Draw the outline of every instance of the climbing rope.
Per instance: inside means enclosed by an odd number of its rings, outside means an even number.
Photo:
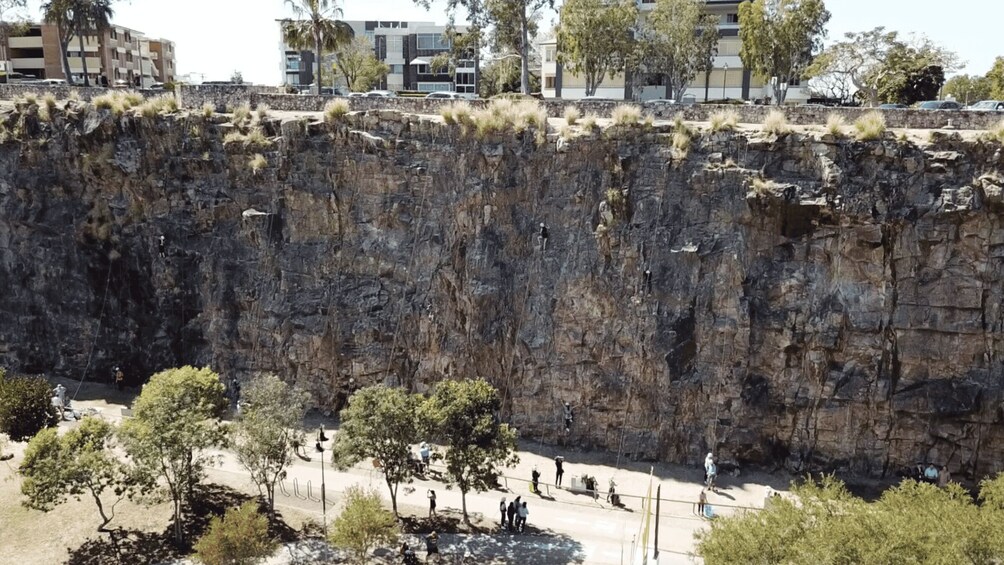
[[[75,399],[86,377],[93,358],[93,356],[102,327],[104,314],[110,282],[112,266],[113,262],[109,262],[108,271],[106,277],[105,286],[103,294],[102,301],[99,313],[98,325],[94,335],[86,363],[80,379],[70,400],[75,400]]]

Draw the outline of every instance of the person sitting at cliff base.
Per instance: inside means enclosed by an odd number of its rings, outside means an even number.
[[[933,464],[929,464],[924,471],[924,475],[923,476],[925,481],[933,484],[937,482],[938,478],[938,470]]]

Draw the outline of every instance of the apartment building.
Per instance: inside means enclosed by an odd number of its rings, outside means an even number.
[[[439,91],[453,91],[475,95],[476,89],[473,61],[463,61],[457,67],[453,77],[447,69],[433,69],[430,64],[435,56],[450,51],[452,47],[450,38],[446,36],[447,27],[430,22],[400,21],[347,21],[357,37],[366,37],[373,47],[375,56],[390,67],[390,71],[377,88],[392,90],[408,90],[428,92]],[[280,60],[282,84],[305,89],[314,82],[313,74],[314,56],[313,51],[300,51],[291,48],[280,38]],[[347,88],[342,78],[330,71],[335,59],[335,55],[324,55],[326,85]],[[455,31],[461,34],[466,31],[466,26],[456,26]]]
[[[737,100],[748,100],[772,96],[767,84],[745,68],[739,55],[740,49],[738,6],[744,0],[705,0],[706,12],[717,16],[719,33],[718,51],[711,72],[697,76],[688,87],[685,95],[699,101],[728,99]],[[542,65],[542,95],[546,98],[578,99],[585,96],[585,80],[583,76],[577,76],[557,62],[558,45],[554,38],[539,43]],[[630,89],[622,73],[612,78],[606,77],[594,95],[609,98],[647,100],[673,98],[658,75],[642,77],[641,86]],[[804,102],[808,97],[808,90],[798,83],[789,85],[787,99],[789,103]],[[637,0],[642,18],[655,7],[656,0]]]
[[[165,82],[173,79],[175,72],[174,43],[163,39],[153,40],[146,38],[139,32],[115,24],[100,34],[84,37],[82,45],[79,38],[72,37],[67,46],[66,56],[73,82],[82,82],[85,62],[91,84],[126,84],[135,87],[147,87],[156,82]],[[40,79],[54,78],[66,79],[56,26],[46,24],[31,24],[21,35],[8,38],[8,54],[12,71]]]

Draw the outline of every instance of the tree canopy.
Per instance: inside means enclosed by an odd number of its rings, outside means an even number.
[[[667,87],[667,97],[681,100],[690,82],[699,74],[711,70],[719,39],[718,16],[704,12],[704,2],[700,0],[657,0],[655,8],[644,21],[640,29],[639,54],[640,65],[646,72],[663,76]]]
[[[869,503],[850,494],[842,483],[830,477],[794,486],[791,498],[774,498],[763,510],[716,518],[707,530],[697,533],[697,553],[708,563],[746,563],[839,564],[866,563],[878,565],[910,563],[995,563],[1004,558],[1004,495],[1004,474],[982,482],[980,496],[984,503],[978,507],[967,492],[955,483],[942,490],[933,485],[908,480],[885,492],[877,502]]]
[[[419,410],[422,400],[420,396],[409,394],[401,389],[377,385],[358,390],[349,399],[349,404],[341,413],[341,424],[332,447],[334,463],[340,468],[345,469],[365,458],[379,459],[390,494],[393,512],[397,515],[397,492],[400,482],[411,482],[414,475],[412,463],[412,445],[418,441],[422,426],[419,420]]]
[[[43,377],[21,377],[7,376],[4,370],[0,367],[0,433],[5,433],[14,441],[23,441],[30,438],[46,427],[55,426],[62,416],[58,408],[54,407],[50,401],[53,395],[48,382]]]
[[[292,453],[295,443],[303,444],[303,433],[301,429],[308,399],[305,393],[292,387],[273,374],[253,379],[243,390],[241,415],[232,430],[232,441],[238,460],[247,471],[266,503],[269,511],[274,513],[275,485],[285,475],[285,471],[292,461]]]
[[[961,102],[968,104],[978,101],[992,98],[992,85],[990,80],[985,76],[961,74],[948,79],[945,83],[943,89],[944,96],[951,96]]]
[[[177,542],[181,543],[183,528],[182,503],[190,498],[194,486],[203,478],[206,467],[217,459],[204,452],[209,449],[223,446],[226,441],[226,431],[219,419],[226,410],[227,402],[224,396],[224,388],[217,374],[208,368],[185,367],[166,370],[152,376],[133,405],[133,417],[122,424],[120,436],[126,451],[139,471],[151,480],[162,479],[164,492],[173,502],[175,537]]]
[[[506,33],[500,30],[510,30],[508,33],[521,60],[521,93],[530,95],[530,60],[534,51],[532,40],[535,28],[535,20],[539,15],[540,10],[554,7],[555,0],[484,0],[491,21],[497,28],[496,33]],[[461,4],[470,3],[471,0],[461,0]]]
[[[285,0],[285,4],[293,9],[296,19],[283,21],[281,26],[283,38],[288,45],[295,49],[313,49],[315,62],[314,77],[316,88],[315,94],[320,94],[322,85],[322,60],[326,52],[332,52],[351,41],[354,35],[352,28],[345,22],[340,20],[342,13],[335,0]]]
[[[218,515],[213,517],[206,532],[194,545],[195,552],[200,561],[206,565],[252,565],[271,555],[278,544],[268,536],[268,519],[258,511],[257,505],[253,502],[246,502],[239,507],[229,509],[221,519]]]
[[[388,544],[396,541],[399,530],[394,514],[383,508],[381,498],[377,492],[364,490],[361,486],[352,486],[345,490],[345,507],[332,524],[332,531],[329,539],[335,546],[349,549],[358,564],[366,563],[369,552],[379,543]]]
[[[567,66],[569,74],[584,76],[586,84],[586,96],[592,96],[605,78],[623,70],[635,44],[632,30],[638,18],[637,6],[633,0],[620,0],[612,3],[601,0],[566,0],[561,10],[561,23],[558,29],[558,61]]]
[[[333,68],[344,80],[350,90],[360,92],[369,90],[379,83],[390,71],[390,67],[377,59],[369,40],[364,37],[358,37],[349,42],[335,49],[336,59]]]
[[[822,0],[755,0],[739,4],[740,36],[742,43],[740,55],[745,66],[754,74],[767,80],[776,78],[773,87],[773,97],[776,104],[783,104],[786,93],[782,86],[800,78],[812,59],[813,54],[820,50],[825,33],[825,26],[831,17]]]
[[[514,466],[519,460],[516,450],[517,434],[513,428],[500,422],[497,415],[501,405],[496,389],[483,379],[459,381],[444,381],[437,384],[432,395],[421,407],[420,415],[430,434],[446,447],[447,485],[456,485],[462,493],[462,506],[464,521],[469,523],[466,505],[466,494],[472,490],[486,490],[495,486],[500,467]]]

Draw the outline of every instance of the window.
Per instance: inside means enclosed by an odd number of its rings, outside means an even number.
[[[389,65],[390,67],[390,74],[402,74],[405,72],[404,67],[406,66],[399,64],[395,64],[393,65]]]
[[[423,92],[452,91],[452,84],[447,82],[420,82],[416,85],[418,86],[418,91]]]
[[[547,89],[554,89],[555,87],[555,77],[553,76],[545,76],[544,79],[544,88]]]
[[[556,58],[556,47],[547,46],[549,47],[545,47],[545,62],[554,62]]]
[[[474,85],[474,73],[457,73],[455,79],[455,83],[458,85]]]
[[[421,50],[447,50],[451,48],[451,44],[450,39],[445,37],[441,34],[417,34],[417,48]]]
[[[375,43],[375,36],[373,31],[366,31],[364,34],[370,45],[373,46]]]
[[[117,32],[113,27],[110,31],[110,38],[114,40],[118,38]]]
[[[286,61],[287,72],[298,72],[300,69],[300,60],[296,59],[291,60]]]
[[[730,24],[739,25],[739,17],[737,13],[729,13],[725,15],[725,23]]]
[[[392,36],[388,35],[386,38],[386,51],[388,55],[394,57],[403,56],[403,36]]]

